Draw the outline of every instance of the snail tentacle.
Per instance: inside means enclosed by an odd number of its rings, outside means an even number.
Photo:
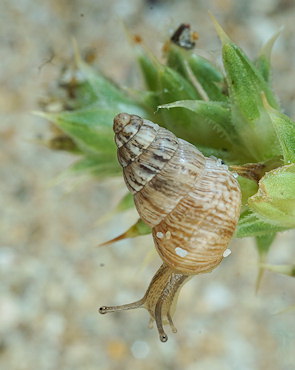
[[[163,328],[163,325],[169,324],[173,333],[177,332],[172,320],[172,315],[174,312],[179,291],[182,286],[190,277],[185,275],[176,273],[167,266],[163,264],[156,273],[153,278],[143,298],[137,301],[127,304],[116,306],[103,306],[99,308],[99,313],[103,314],[111,312],[141,308],[146,308],[150,314],[150,326],[153,321],[155,321],[159,333],[160,339],[163,342],[167,341],[168,337]]]
[[[145,300],[141,299],[140,300],[127,304],[120,305],[114,306],[103,306],[99,308],[99,313],[103,314],[125,310],[129,310],[138,308],[143,307],[144,301]]]

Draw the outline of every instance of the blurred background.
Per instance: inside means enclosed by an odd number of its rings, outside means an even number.
[[[195,1],[151,0],[71,0],[2,0],[0,19],[0,146],[0,277],[0,365],[1,369],[22,370],[28,369],[49,370],[135,369],[242,370],[290,370],[295,368],[295,327],[294,312],[277,314],[295,302],[294,281],[289,277],[266,272],[259,292],[255,295],[255,283],[257,272],[257,256],[252,239],[234,240],[231,245],[232,254],[212,273],[194,277],[182,290],[174,320],[179,333],[173,334],[167,329],[169,340],[164,344],[159,341],[156,329],[148,329],[148,312],[139,310],[102,316],[97,313],[98,306],[126,303],[141,298],[160,262],[155,254],[150,258],[153,243],[150,236],[129,240],[104,248],[96,248],[96,244],[119,234],[137,219],[135,211],[117,215],[110,221],[102,223],[101,218],[116,205],[125,190],[122,178],[99,182],[95,178],[80,182],[63,179],[62,174],[75,159],[69,154],[51,151],[37,143],[48,131],[48,123],[31,114],[59,74],[62,64],[72,56],[72,37],[76,39],[81,50],[91,49],[97,58],[96,63],[106,75],[123,85],[139,86],[141,82],[132,50],[124,30],[124,23],[130,32],[141,36],[150,49],[160,58],[162,45],[182,22],[189,23],[199,35],[197,47],[220,59],[220,45],[208,15],[208,9],[214,14],[232,38],[251,56],[255,56],[264,42],[283,25],[283,31],[273,51],[273,85],[286,112],[294,119],[295,40],[294,35],[295,3],[291,0],[234,1],[230,0]],[[294,263],[294,232],[284,232],[277,237],[268,257],[270,264]]]

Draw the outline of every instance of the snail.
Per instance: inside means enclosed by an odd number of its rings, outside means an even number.
[[[171,132],[150,121],[135,115],[120,113],[114,119],[115,142],[118,148],[118,159],[123,169],[124,179],[129,190],[133,195],[137,210],[142,220],[151,227],[155,245],[163,263],[154,276],[143,298],[135,302],[118,306],[103,306],[98,311],[103,314],[110,312],[140,308],[145,308],[150,312],[151,322],[155,321],[162,342],[167,341],[168,337],[162,326],[169,324],[173,332],[177,332],[172,319],[180,289],[193,275],[210,272],[222,261],[229,242],[235,230],[240,215],[241,193],[237,180],[220,159],[213,157],[206,157],[193,145],[177,137]]]

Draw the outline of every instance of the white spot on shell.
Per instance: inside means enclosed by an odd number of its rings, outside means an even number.
[[[188,252],[180,247],[176,247],[175,250],[176,254],[181,257],[185,257],[188,253]]]
[[[156,235],[159,239],[162,239],[164,235],[162,232],[157,232]]]
[[[226,249],[223,253],[223,256],[224,258],[227,257],[232,253],[230,249]]]
[[[234,178],[238,178],[239,175],[237,173],[233,172],[232,173],[232,174]]]
[[[220,159],[212,156],[209,158],[214,158],[216,161],[216,166],[221,168],[225,170],[228,170],[228,166],[223,162],[224,161]]]
[[[222,166],[223,164],[221,159],[217,159],[216,163],[218,167],[219,166]]]
[[[167,239],[170,239],[171,237],[171,232],[169,231],[167,231],[165,235]]]

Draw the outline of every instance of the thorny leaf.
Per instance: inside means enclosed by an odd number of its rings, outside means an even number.
[[[259,268],[257,277],[256,282],[256,292],[258,292],[264,273],[265,269],[262,264],[264,264],[270,248],[273,241],[276,235],[276,233],[275,232],[271,232],[269,233],[264,235],[258,236],[256,236],[256,246],[258,253],[259,261],[259,265],[258,263]]]
[[[193,50],[186,50],[174,44],[170,44],[167,53],[167,65],[175,70],[188,80],[193,84],[196,82],[199,83],[206,94],[207,98],[214,101],[227,101],[227,96],[223,91],[224,81],[224,77],[220,70],[209,61],[203,57],[198,55]],[[199,91],[200,97],[198,98],[203,98]]]
[[[258,57],[255,62],[255,65],[263,77],[266,82],[269,82],[271,75],[270,77],[271,67],[271,55],[274,44],[280,35],[283,29],[279,29],[265,44],[262,48]]]
[[[207,130],[207,143],[210,144],[210,142],[219,141],[219,146],[222,147],[229,148],[235,144],[235,136],[236,136],[234,127],[232,126],[229,107],[225,104],[220,102],[206,102],[199,100],[184,100],[158,106],[161,109],[184,108],[195,113],[196,124],[198,128],[203,127],[203,130]]]
[[[249,198],[248,203],[250,208],[258,214],[260,218],[267,222],[280,227],[290,228],[295,227],[295,163],[284,166],[269,172],[260,180],[258,192],[256,194]]]
[[[293,121],[287,116],[277,110],[273,109],[267,102],[264,95],[262,95],[263,101],[269,115],[272,123],[277,135],[281,148],[282,153],[284,158],[285,164],[295,163],[295,122]]]
[[[263,267],[263,268],[268,270],[274,272],[286,275],[293,277],[295,277],[295,265],[278,265],[264,264],[264,263],[260,265]]]
[[[139,220],[129,228],[123,233],[116,237],[112,239],[102,243],[98,245],[99,247],[108,245],[113,243],[119,241],[129,238],[134,238],[140,236],[146,235],[151,233],[151,228],[144,223],[141,219],[137,219]]]
[[[237,228],[234,236],[238,238],[253,236],[259,236],[264,235],[267,233],[272,233],[288,229],[268,223],[259,219],[257,215],[249,210],[247,210],[241,214]]]

